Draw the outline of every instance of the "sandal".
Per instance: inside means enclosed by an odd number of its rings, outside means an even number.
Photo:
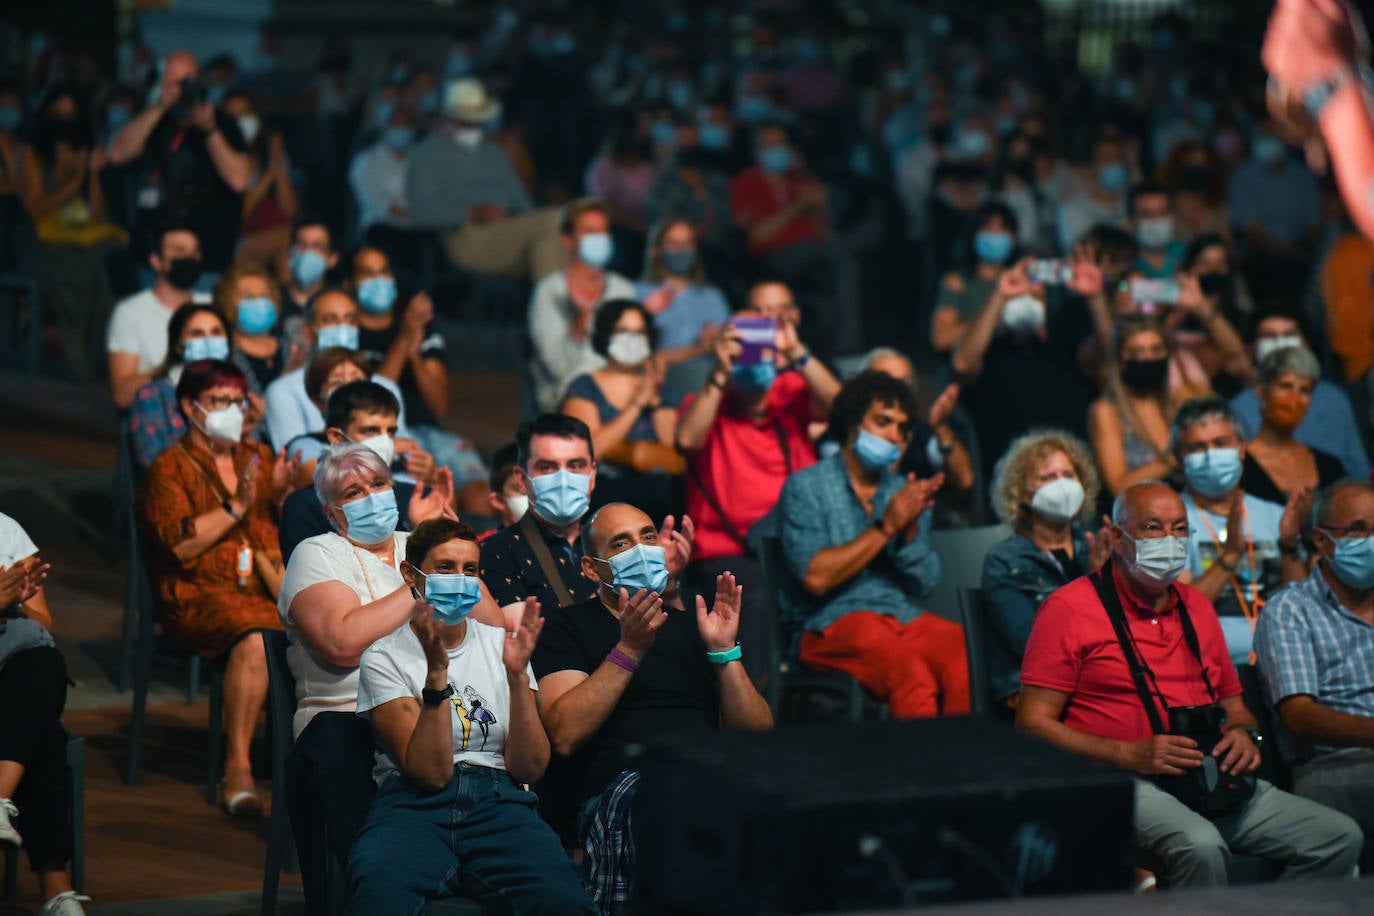
[[[222,804],[229,815],[237,817],[259,817],[264,811],[263,803],[252,786],[252,777],[251,770],[247,768],[240,768],[226,772],[219,784],[219,793]],[[240,790],[230,794],[228,787],[231,779],[246,774],[249,779],[250,788]]]

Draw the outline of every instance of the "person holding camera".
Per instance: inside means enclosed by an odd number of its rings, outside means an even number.
[[[1255,719],[1246,707],[1215,610],[1201,592],[1176,582],[1188,562],[1188,514],[1180,496],[1160,482],[1141,482],[1124,489],[1112,508],[1111,559],[1096,573],[1076,579],[1052,594],[1038,611],[1025,652],[1017,727],[1060,747],[1135,773],[1134,844],[1154,860],[1154,870],[1170,886],[1225,886],[1231,852],[1255,853],[1283,864],[1281,879],[1349,876],[1364,843],[1358,824],[1346,815],[1282,791],[1254,776],[1261,754]]]
[[[139,223],[146,225],[167,217],[187,222],[200,239],[205,270],[212,275],[224,271],[232,261],[241,223],[241,198],[253,176],[254,162],[235,119],[216,109],[208,99],[195,57],[187,51],[169,53],[162,63],[162,80],[149,106],[116,133],[109,142],[109,163],[121,167],[141,160],[144,172],[138,195]]]

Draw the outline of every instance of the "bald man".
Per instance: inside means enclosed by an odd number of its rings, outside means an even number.
[[[1278,790],[1264,780],[1253,780],[1253,794],[1237,792],[1228,811],[1206,817],[1166,790],[1159,777],[1180,777],[1204,767],[1205,746],[1184,734],[1170,734],[1170,709],[1219,706],[1225,718],[1218,734],[1196,733],[1207,742],[1219,783],[1249,782],[1260,761],[1254,719],[1242,701],[1241,688],[1214,609],[1199,591],[1176,582],[1187,561],[1188,516],[1180,496],[1160,482],[1143,482],[1124,489],[1112,506],[1112,557],[1097,575],[1077,579],[1054,592],[1037,613],[1024,657],[1017,727],[1066,749],[1135,773],[1134,842],[1155,861],[1154,869],[1169,886],[1227,884],[1227,863],[1232,852],[1252,852],[1282,863],[1284,879],[1348,876],[1357,862],[1364,839],[1353,819],[1319,804]],[[1146,696],[1136,689],[1113,619],[1128,633],[1129,650],[1145,669]]]
[[[161,82],[151,103],[109,140],[109,161],[119,166],[141,163],[145,174],[140,184],[138,223],[144,227],[165,219],[181,220],[193,228],[200,239],[205,269],[213,275],[228,268],[237,239],[241,215],[241,196],[247,187],[256,165],[234,119],[219,111],[204,97],[197,59],[187,51],[170,52],[163,61]],[[187,89],[199,90],[200,100],[182,97]]]
[[[625,503],[610,503],[582,524],[582,574],[597,584],[596,597],[549,615],[532,660],[540,691],[541,716],[557,757],[578,756],[581,778],[575,792],[579,808],[578,839],[585,845],[584,873],[593,885],[593,898],[600,908],[630,898],[633,874],[614,891],[600,878],[626,866],[596,839],[610,832],[632,842],[628,827],[629,807],[638,778],[624,760],[625,747],[666,733],[710,735],[721,729],[768,729],[773,725],[771,711],[746,674],[737,640],[742,589],[728,572],[718,576],[710,613],[705,599],[697,595],[693,614],[666,567],[658,528],[644,512]]]
[[[1294,767],[1293,792],[1354,816],[1368,835],[1374,828],[1374,666],[1374,488],[1367,482],[1349,480],[1336,483],[1319,494],[1314,501],[1312,539],[1320,558],[1306,579],[1275,594],[1260,616],[1255,645],[1266,696],[1276,709],[1289,739],[1282,747]]]

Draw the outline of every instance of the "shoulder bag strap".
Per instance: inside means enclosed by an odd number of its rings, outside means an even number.
[[[701,492],[707,503],[721,521],[727,534],[739,545],[745,553],[752,555],[753,551],[746,538],[732,522],[715,496],[707,486],[698,471],[692,459],[688,458],[686,464],[689,477]]]
[[[1168,730],[1165,726],[1154,698],[1147,683],[1145,666],[1135,651],[1128,634],[1125,613],[1111,577],[1111,563],[1109,562],[1089,577],[1112,624],[1140,699],[1144,706],[1154,734],[1166,734]]]
[[[571,595],[550,552],[543,533],[531,511],[526,511],[519,524],[529,543],[535,559],[554,593],[560,608],[568,607],[574,603]]]

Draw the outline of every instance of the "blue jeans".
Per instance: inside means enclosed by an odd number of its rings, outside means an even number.
[[[488,913],[553,914],[591,914],[596,913],[555,834],[535,813],[537,795],[519,787],[505,771],[461,763],[448,784],[438,793],[424,794],[402,776],[393,776],[381,787],[351,851],[349,863],[350,898],[344,912],[350,916],[406,915],[422,913],[430,900],[451,896],[460,889],[478,897]]]

